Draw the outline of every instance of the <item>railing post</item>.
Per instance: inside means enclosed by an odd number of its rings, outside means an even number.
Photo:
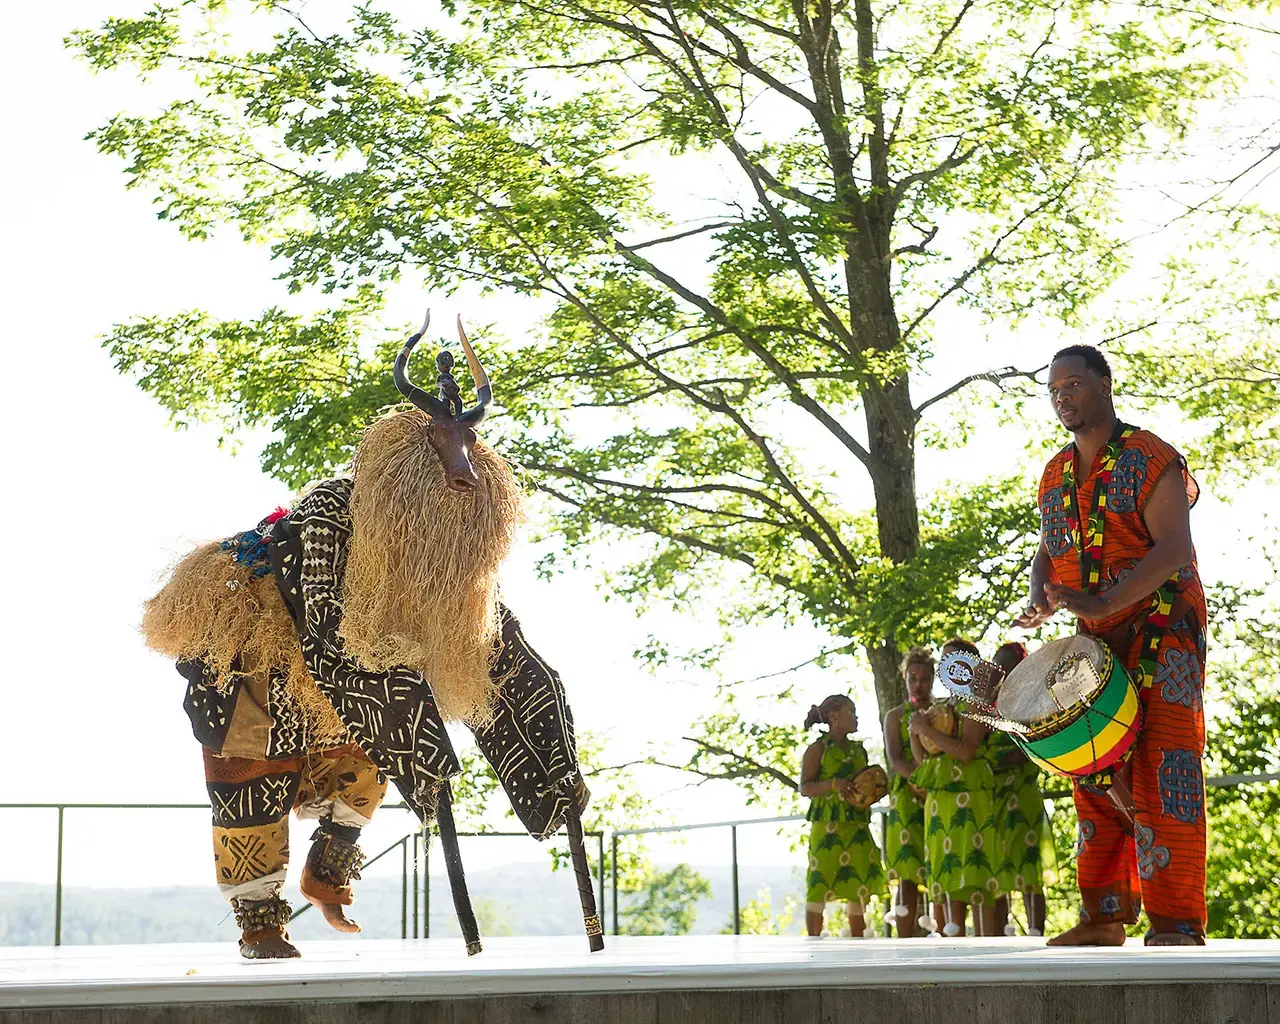
[[[599,911],[603,916],[605,903],[605,880],[604,834],[602,830],[597,836],[598,854],[597,874],[598,886],[598,901]]]
[[[737,826],[732,824],[731,829],[732,896],[734,935],[740,934],[739,876],[737,830]]]
[[[409,866],[408,837],[406,836],[401,842],[402,861],[401,912],[401,940],[408,938],[408,882]]]
[[[615,936],[619,935],[618,897],[618,836],[616,832],[611,836],[612,905],[612,934]]]
[[[424,828],[423,837],[423,919],[424,923],[423,932],[425,938],[430,938],[430,878],[429,861],[430,833],[428,829]]]
[[[879,813],[881,832],[881,851],[887,858],[887,813],[881,809]],[[889,922],[887,913],[882,923],[883,933],[886,939],[893,937],[893,926]],[[893,913],[896,922],[896,907],[891,905],[888,913]],[[889,899],[892,900],[892,889],[889,888]]]
[[[56,879],[55,894],[55,927],[54,946],[61,946],[63,894],[64,823],[65,807],[58,806]]]
[[[412,845],[413,879],[413,938],[419,938],[420,932],[419,915],[420,911],[419,900],[419,831],[414,831]]]

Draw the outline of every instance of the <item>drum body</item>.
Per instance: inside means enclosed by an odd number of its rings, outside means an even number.
[[[852,780],[855,794],[847,801],[853,806],[860,809],[867,809],[888,793],[887,774],[884,768],[878,765],[870,765],[855,774]]]
[[[924,712],[930,724],[939,732],[946,736],[955,737],[957,730],[957,722],[954,709],[948,704],[939,702],[932,705]],[[941,748],[926,737],[920,736],[920,742],[927,755],[933,756],[941,753]]]
[[[1140,725],[1140,704],[1137,688],[1126,669],[1103,643],[1090,636],[1075,636],[1047,644],[1015,668],[1000,688],[997,707],[1002,717],[1026,726],[1026,734],[1012,733],[1020,746],[1032,761],[1055,774],[1076,777],[1100,772],[1118,763],[1134,745]]]

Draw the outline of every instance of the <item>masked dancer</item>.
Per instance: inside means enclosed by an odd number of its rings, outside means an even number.
[[[528,831],[541,839],[567,826],[591,948],[602,942],[582,846],[579,816],[587,797],[576,755],[572,721],[559,678],[528,646],[514,617],[498,600],[497,576],[518,522],[519,494],[510,465],[475,435],[493,391],[458,321],[459,337],[477,388],[477,405],[465,408],[448,350],[438,354],[435,395],[415,385],[408,375],[408,358],[428,325],[408,340],[393,369],[394,384],[413,407],[374,420],[358,441],[351,473],[313,486],[291,511],[279,510],[248,531],[202,546],[185,558],[146,609],[143,627],[149,645],[176,659],[187,684],[185,707],[203,755],[211,805],[217,881],[241,925],[241,954],[252,959],[298,956],[286,930],[291,911],[282,893],[289,853],[289,811],[320,818],[301,881],[303,893],[339,931],[357,929],[345,912],[363,858],[356,840],[392,781],[423,822],[437,821],[467,952],[481,949],[452,825],[450,778],[461,770],[444,724],[450,718],[468,725]]]

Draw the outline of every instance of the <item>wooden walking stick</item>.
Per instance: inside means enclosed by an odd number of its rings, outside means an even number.
[[[455,909],[468,955],[475,955],[482,951],[478,927],[470,899],[459,849],[456,829],[451,806],[451,787],[445,780],[438,791],[437,822]]]
[[[570,808],[566,814],[565,823],[589,947],[591,952],[601,951],[604,947],[602,922],[598,914],[595,895],[585,849],[583,830],[580,816],[576,808]]]

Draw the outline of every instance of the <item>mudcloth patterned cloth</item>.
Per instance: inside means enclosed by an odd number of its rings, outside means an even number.
[[[1000,854],[995,827],[994,776],[989,762],[978,755],[966,762],[941,752],[926,758],[914,771],[911,780],[926,791],[925,812],[925,861],[930,898],[935,901],[950,900],[980,905],[1000,895],[996,867]],[[959,725],[961,737],[966,723],[960,718]]]
[[[242,651],[233,683],[221,690],[199,660],[178,664],[188,684],[185,706],[210,768],[220,885],[229,898],[264,899],[278,892],[288,855],[287,814],[296,801],[300,815],[332,813],[334,825],[363,825],[381,800],[383,790],[360,792],[368,778],[391,779],[424,823],[436,817],[443,785],[461,770],[428,681],[411,667],[371,672],[347,655],[340,638],[342,578],[351,536],[351,479],[339,478],[317,485],[287,515],[282,510],[223,547],[258,580],[269,573],[296,632],[305,674],[330,725],[319,729],[293,696],[282,673],[248,664]],[[510,610],[500,605],[500,625],[490,670],[499,687],[491,722],[472,730],[522,822],[533,836],[546,839],[563,825],[569,808],[585,809],[588,794],[577,762],[572,717],[559,676],[530,648]],[[229,787],[222,795],[226,807],[253,807],[251,818],[243,821],[227,810],[220,821],[214,785]]]
[[[889,879],[925,884],[924,850],[925,846],[925,818],[924,805],[911,788],[907,779],[892,771],[889,775],[889,809],[885,821],[885,854],[886,874]],[[904,705],[901,713],[900,736],[904,755],[909,758],[911,749],[908,725],[914,709],[909,705]]]
[[[380,770],[354,745],[282,760],[258,760],[220,756],[203,747],[206,782],[212,809],[214,858],[218,887],[224,898],[259,901],[277,896],[284,885],[289,856],[289,813],[295,808],[300,817],[322,818],[337,825],[358,828],[366,825],[386,794],[387,783]]]
[[[1027,892],[1040,893],[1057,879],[1056,858],[1050,821],[1040,783],[1040,768],[1027,760],[1008,733],[993,729],[984,739],[978,751],[991,765],[995,781],[995,831],[999,856],[996,862],[996,876],[1001,892]]]
[[[280,592],[294,616],[306,666],[321,693],[332,703],[353,739],[395,783],[405,800],[425,822],[434,817],[437,791],[441,783],[461,770],[428,683],[415,669],[398,668],[383,672],[369,672],[346,654],[338,633],[342,615],[341,582],[351,531],[349,505],[353,481],[341,477],[314,487],[291,513],[272,527],[271,561]]]
[[[340,478],[315,486],[291,513],[272,527],[271,559],[280,592],[294,614],[307,667],[321,692],[331,701],[351,736],[395,783],[407,802],[426,821],[434,815],[437,790],[442,781],[460,772],[459,765],[427,680],[409,667],[370,673],[345,654],[338,631],[341,620],[341,578],[351,534],[350,503],[352,480]],[[560,828],[571,801],[584,809],[587,796],[576,757],[572,720],[559,676],[530,648],[510,610],[501,608],[501,630],[490,672],[502,683],[492,723],[473,730],[480,748],[495,771],[522,822],[534,837],[544,838]]]
[[[1206,832],[1203,777],[1204,721],[1203,697],[1207,611],[1195,557],[1149,598],[1098,621],[1080,619],[1078,628],[1107,644],[1142,687],[1143,724],[1129,762],[1136,811],[1134,835],[1125,831],[1102,785],[1078,783],[1073,794],[1079,819],[1078,872],[1084,920],[1134,924],[1144,904],[1154,932],[1179,932],[1201,939],[1206,925],[1205,886]],[[1103,593],[1130,573],[1154,545],[1142,515],[1155,484],[1169,471],[1179,474],[1192,505],[1200,493],[1180,453],[1148,431],[1121,426],[1088,469],[1076,466],[1076,446],[1068,446],[1048,463],[1040,487],[1042,539],[1051,558],[1054,578],[1067,587]],[[1095,510],[1082,533],[1076,509]]]
[[[807,879],[806,904],[810,910],[818,910],[829,902],[850,901],[865,905],[873,896],[884,894],[886,887],[880,852],[872,836],[870,810],[855,807],[832,792],[811,799],[807,819],[811,822]],[[823,736],[818,780],[850,779],[869,763],[865,747],[852,738],[843,745]]]

